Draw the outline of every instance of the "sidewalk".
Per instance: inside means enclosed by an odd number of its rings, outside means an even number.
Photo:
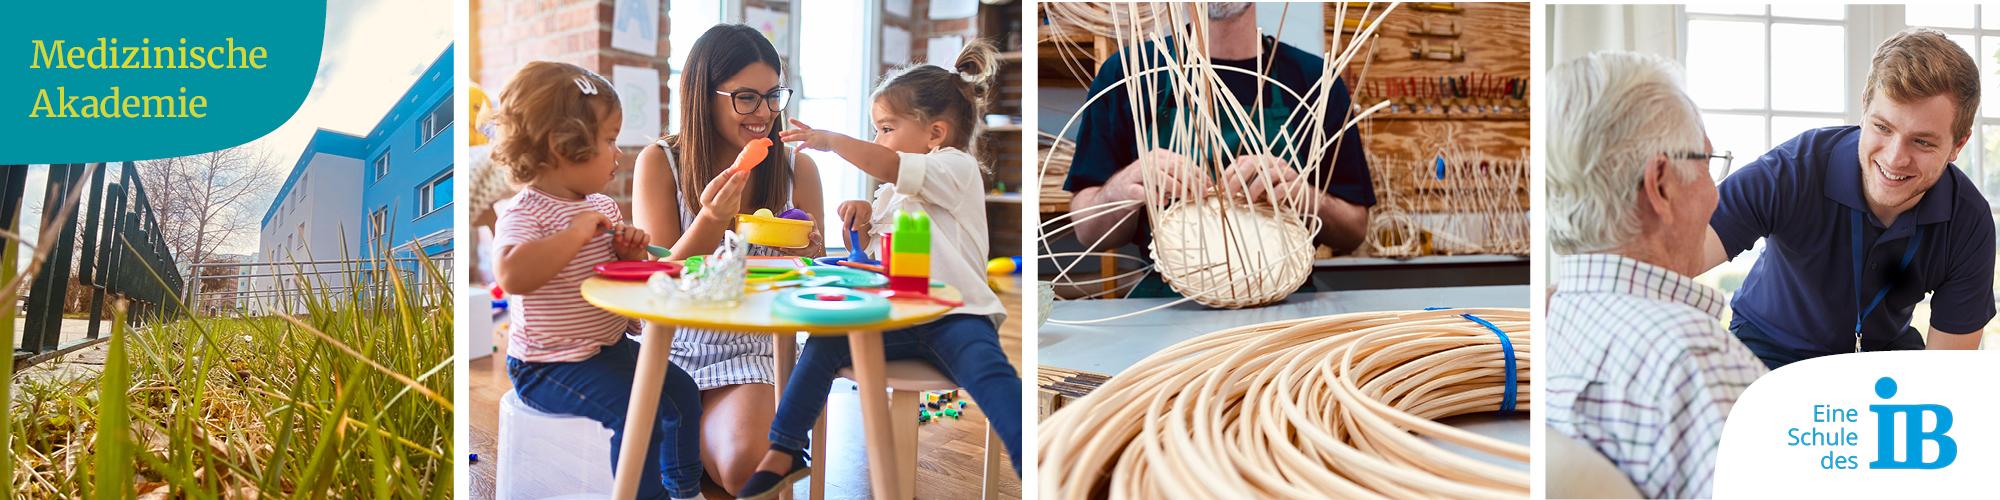
[[[101,371],[107,345],[99,344],[67,354],[58,359],[49,360],[21,370],[16,376],[15,384],[25,380],[41,380],[53,378],[71,378],[88,375],[92,376]],[[59,345],[67,345],[86,339],[90,321],[83,319],[66,319],[62,320]],[[109,337],[111,326],[110,320],[100,321],[99,337]],[[26,318],[16,317],[15,322],[15,332],[25,331]],[[12,345],[19,345],[20,336],[17,332]]]

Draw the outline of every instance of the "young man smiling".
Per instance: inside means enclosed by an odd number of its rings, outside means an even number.
[[[1720,204],[1709,222],[1713,232],[1706,258],[1709,268],[1750,248],[1761,237],[1766,248],[1733,298],[1732,332],[1772,369],[1806,358],[1858,351],[1977,348],[1983,327],[1994,315],[1995,230],[1992,214],[1976,183],[1950,163],[1967,143],[1981,92],[1977,66],[1966,52],[1936,30],[1913,28],[1890,37],[1876,48],[1862,97],[1862,124],[1809,130],[1750,162],[1720,183]],[[1931,314],[1927,339],[1911,325],[1913,309],[1931,293]]]

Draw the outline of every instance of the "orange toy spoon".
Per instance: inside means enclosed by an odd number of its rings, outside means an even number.
[[[747,142],[732,166],[727,172],[738,173],[744,173],[749,171],[759,164],[764,161],[772,144],[771,140],[767,138],[758,138]]]

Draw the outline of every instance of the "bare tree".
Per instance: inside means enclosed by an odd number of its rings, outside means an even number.
[[[257,233],[262,218],[283,175],[274,157],[267,151],[245,145],[197,155],[140,162],[138,171],[165,241],[180,263],[187,264],[219,262],[218,250],[236,238]],[[229,285],[204,279],[203,289]]]

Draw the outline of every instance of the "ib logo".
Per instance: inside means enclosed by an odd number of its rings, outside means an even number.
[[[1935,404],[1916,404],[1902,405],[1880,404],[1869,406],[1870,411],[1875,414],[1878,424],[1877,459],[1868,465],[1873,469],[1939,469],[1949,465],[1956,459],[1956,441],[1945,434],[1952,427],[1952,414],[1949,408]],[[1881,377],[1875,384],[1875,394],[1885,400],[1893,397],[1897,391],[1896,381],[1889,377]],[[1935,442],[1938,451],[1935,461],[1924,461],[1925,442]],[[1934,415],[1935,427],[1927,431],[1923,429],[1926,415]],[[1898,415],[1902,416],[1904,431],[1898,434],[1896,424]],[[1897,460],[1897,443],[1902,443],[1902,460]]]

